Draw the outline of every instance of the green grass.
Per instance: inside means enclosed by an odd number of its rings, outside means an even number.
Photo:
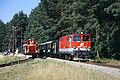
[[[3,56],[5,57],[1,57],[0,60],[0,64],[4,64],[9,63],[14,61],[18,61],[19,59],[19,58],[12,56]]]
[[[110,61],[106,59],[97,58],[96,57],[95,62],[100,63],[105,63]]]
[[[103,73],[99,73],[93,70],[90,70],[83,67],[77,67],[63,63],[58,62],[50,60],[44,60],[36,59],[32,62],[28,62],[23,64],[7,67],[3,68],[0,68],[0,80],[120,80],[120,77],[108,75]]]
[[[96,57],[95,62],[100,63],[115,63],[120,61],[118,60],[110,59],[104,58],[97,58]]]

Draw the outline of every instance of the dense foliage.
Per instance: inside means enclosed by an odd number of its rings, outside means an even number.
[[[16,13],[13,17],[13,19],[9,22],[5,24],[1,21],[0,22],[0,33],[1,31],[0,35],[1,33],[0,38],[1,46],[0,47],[1,47],[0,51],[2,51],[9,50],[9,49],[13,52],[15,52],[16,47],[17,48],[22,48],[19,46],[23,45],[20,43],[23,41],[24,37],[24,32],[26,31],[26,27],[28,24],[28,19],[27,15],[23,13],[23,11],[18,12],[20,13]]]
[[[41,0],[41,3],[34,8],[31,12],[28,19],[27,20],[27,15],[25,18],[20,15],[21,13],[25,14],[22,12],[18,13],[20,14],[15,14],[11,22],[9,23],[13,26],[17,25],[18,26],[22,27],[22,30],[25,35],[22,36],[23,37],[24,36],[24,39],[35,39],[40,41],[38,42],[43,42],[45,41],[58,39],[59,37],[73,33],[78,33],[82,32],[89,33],[92,35],[94,43],[93,50],[94,52],[99,54],[99,57],[103,57],[120,59],[120,1],[118,0]],[[4,26],[4,23],[0,23],[0,28],[3,24]],[[0,38],[2,36],[1,34]]]
[[[16,48],[22,48],[20,47],[22,45],[21,42],[23,42],[23,39],[24,39],[24,34],[26,30],[26,27],[28,25],[28,17],[27,17],[27,14],[24,14],[23,11],[20,11],[19,13],[17,13],[13,16],[13,18],[10,23],[11,23],[12,26],[12,35],[14,35],[14,39],[13,40],[15,40],[14,42],[12,41],[12,43],[14,43],[15,44],[15,46],[11,46],[15,48],[13,51],[15,50]],[[13,36],[12,37],[13,37]]]
[[[0,51],[1,51],[3,47],[4,49],[4,43],[5,33],[6,35],[5,31],[4,22],[3,24],[2,20],[0,20]]]

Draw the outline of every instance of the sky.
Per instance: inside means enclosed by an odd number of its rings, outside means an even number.
[[[29,15],[33,8],[34,9],[38,4],[39,2],[40,4],[40,0],[0,0],[0,19],[5,23],[10,21],[10,19],[11,21],[15,13],[19,13],[17,12],[22,11],[26,14]]]

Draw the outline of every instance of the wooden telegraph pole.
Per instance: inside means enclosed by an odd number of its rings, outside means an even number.
[[[12,29],[12,49],[13,55],[15,53],[17,40],[16,33],[16,26],[13,26]]]
[[[12,26],[12,51],[14,54],[14,42],[15,44],[14,32],[15,28],[14,30],[14,26]]]

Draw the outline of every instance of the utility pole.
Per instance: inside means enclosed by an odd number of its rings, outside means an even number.
[[[22,28],[21,30],[21,54],[22,52]]]
[[[99,38],[98,29],[96,29],[96,37],[97,49],[97,58],[99,58],[99,45],[98,47],[99,40],[98,42]]]
[[[10,35],[10,36],[9,40],[10,38],[8,46],[8,50],[11,50],[12,48],[11,41],[12,43],[12,35]]]
[[[100,57],[99,52],[99,36],[100,38],[99,34],[100,30],[99,32],[100,28],[100,27],[99,23],[96,27],[96,44],[97,42],[96,47],[97,45],[97,51],[96,49],[97,53],[97,58],[99,58]]]
[[[15,52],[19,46],[19,48],[21,53],[22,53],[22,43],[23,31],[22,33],[23,28],[20,28],[19,24],[18,26],[12,26],[12,39],[11,37],[12,45],[12,51],[15,55]],[[17,42],[18,40],[19,42],[20,43]],[[18,44],[17,45],[17,43],[18,43]]]
[[[15,53],[16,47],[17,38],[16,37],[16,26],[13,26],[12,29],[12,33],[13,37],[12,35],[13,39],[12,42],[13,40],[12,45],[12,52]]]
[[[15,39],[15,43],[14,47],[15,45],[14,52],[15,52],[17,48],[17,33],[16,35],[17,30],[16,29],[16,25],[15,27],[14,34]]]
[[[1,52],[3,52],[3,44],[1,42]]]
[[[13,38],[12,43],[12,51],[14,54],[14,45],[15,41],[14,34],[14,32],[15,34],[14,29],[15,31],[14,26],[12,26],[12,40]]]

